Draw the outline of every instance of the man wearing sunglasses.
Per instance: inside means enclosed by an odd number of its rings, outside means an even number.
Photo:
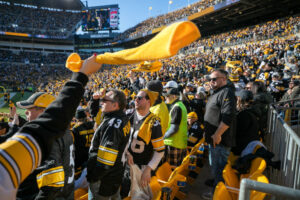
[[[222,69],[216,69],[211,73],[210,78],[210,85],[214,93],[210,96],[206,105],[206,110],[204,118],[204,122],[205,140],[209,144],[210,164],[212,168],[212,172],[214,177],[214,188],[218,182],[222,180],[222,171],[225,166],[228,157],[230,152],[230,148],[235,145],[235,125],[236,103],[236,99],[233,87],[227,83],[227,72]]]
[[[104,114],[102,122],[97,129],[92,140],[89,155],[87,166],[87,179],[90,184],[89,187],[89,199],[99,199],[103,200],[114,199],[120,199],[119,188],[121,184],[124,171],[124,163],[122,163],[122,156],[129,138],[130,124],[124,112],[126,105],[126,97],[124,93],[118,90],[113,89],[105,94],[100,103],[102,110]]]
[[[151,91],[147,89],[141,89],[138,93],[135,99],[135,106],[136,112],[130,117],[131,127],[131,133],[127,156],[128,162],[129,165],[136,164],[142,171],[141,182],[141,187],[145,187],[149,185],[151,177],[151,172],[155,171],[164,154],[164,150],[165,148],[163,138],[162,130],[159,117],[150,112],[150,107],[154,104],[158,97],[158,92]],[[128,195],[130,183],[129,173],[125,173],[124,183],[122,186],[122,196],[126,197]]]

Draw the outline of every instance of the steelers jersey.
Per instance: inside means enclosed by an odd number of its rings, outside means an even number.
[[[75,152],[75,169],[81,168],[88,159],[88,154],[91,143],[94,133],[94,128],[93,130],[94,124],[94,122],[86,122],[74,127],[72,130],[74,136]]]
[[[6,199],[15,199],[18,187],[23,180],[38,166],[40,165],[42,156],[41,155],[41,151],[40,147],[38,143],[30,134],[19,133],[14,135],[14,136],[10,138],[4,143],[0,145],[0,168],[1,186],[0,188],[1,198]],[[22,152],[22,154],[19,153]]]
[[[188,131],[188,147],[193,147],[202,139],[203,135],[203,125],[202,125],[197,121],[195,121],[192,125]]]
[[[70,133],[68,131],[64,136],[57,139],[53,142],[52,148],[49,155],[46,160],[42,162],[40,167],[37,168],[23,181],[18,190],[17,196],[19,200],[26,199],[42,199],[46,197],[53,199],[60,197],[67,197],[71,195],[74,189],[74,150],[73,139]]]
[[[153,119],[151,124],[149,124],[150,127],[146,129],[149,132],[143,134],[147,135],[151,138],[148,142],[144,139],[139,131],[141,128],[144,122],[148,118],[150,114],[153,115],[155,114],[150,113],[142,119],[138,120],[136,112],[131,118],[130,120],[131,124],[131,133],[128,151],[130,152],[133,157],[134,161],[134,163],[141,166],[142,165],[147,165],[150,161],[152,158],[154,151],[160,152],[164,151],[165,147],[163,141],[162,129],[158,118]]]

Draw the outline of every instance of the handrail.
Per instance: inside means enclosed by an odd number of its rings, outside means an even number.
[[[250,200],[250,190],[254,190],[271,194],[277,196],[279,196],[291,199],[300,199],[300,190],[293,189],[288,187],[281,186],[273,184],[268,184],[248,179],[242,179],[240,186],[239,200]]]

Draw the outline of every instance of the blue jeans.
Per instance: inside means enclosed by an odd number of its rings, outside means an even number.
[[[219,181],[223,181],[222,173],[224,168],[227,163],[227,160],[230,153],[230,148],[222,145],[216,145],[215,149],[213,146],[214,145],[209,145],[209,163],[211,167],[212,171],[212,174],[214,178],[214,188],[218,183]]]

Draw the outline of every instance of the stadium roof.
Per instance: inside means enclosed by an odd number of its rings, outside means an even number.
[[[83,6],[84,7],[83,3],[79,0],[3,0],[5,1],[13,3],[16,3],[29,5],[33,5],[41,7],[45,7],[62,9],[69,10],[82,10]]]

